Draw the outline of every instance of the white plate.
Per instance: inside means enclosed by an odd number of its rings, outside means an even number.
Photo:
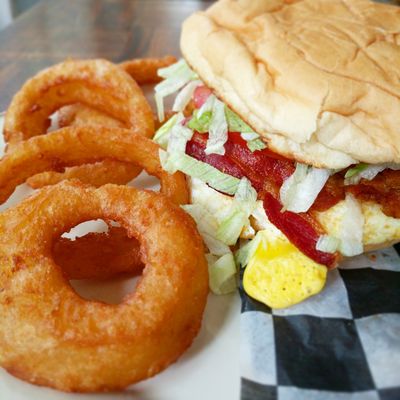
[[[16,379],[0,368],[0,400],[87,400],[91,399],[114,400],[130,399],[151,400],[233,400],[239,398],[240,384],[239,361],[239,338],[240,300],[237,294],[226,296],[215,296],[210,293],[201,330],[191,347],[177,362],[155,377],[135,385],[120,393],[87,395],[62,393],[51,389],[37,387]],[[114,279],[106,284],[98,282],[73,282],[74,288],[86,298],[94,297],[113,302],[117,301],[132,288],[133,281],[128,279]],[[21,185],[7,202],[0,209],[0,211],[20,201],[32,192],[26,185]],[[97,231],[103,229],[103,224],[98,222],[89,222],[73,230],[72,235],[81,235],[88,231]],[[152,178],[142,174],[135,182],[135,186],[150,187],[157,186]],[[0,134],[0,150],[4,149],[3,139]],[[0,124],[0,132],[2,132],[2,118]]]

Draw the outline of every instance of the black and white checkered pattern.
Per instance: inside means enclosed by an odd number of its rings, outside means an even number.
[[[241,400],[334,400],[400,400],[400,247],[370,253],[343,262],[340,269],[331,271],[324,291],[300,304],[284,310],[272,310],[260,303],[251,299],[241,289],[242,301],[241,330]]]

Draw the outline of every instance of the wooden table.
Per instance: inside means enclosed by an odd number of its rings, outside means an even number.
[[[115,61],[144,56],[160,56],[168,54],[179,56],[179,40],[181,24],[186,17],[197,10],[204,9],[210,5],[210,1],[180,0],[43,0],[20,17],[10,26],[0,33],[0,110],[5,110],[14,94],[25,80],[44,67],[63,60],[67,57],[84,58],[102,57]]]

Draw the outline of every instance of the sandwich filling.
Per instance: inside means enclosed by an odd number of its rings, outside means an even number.
[[[400,195],[400,177],[398,164],[369,165],[360,163],[342,170],[323,169],[299,163],[271,151],[259,135],[231,109],[218,99],[210,88],[206,86],[182,59],[176,65],[158,71],[165,80],[156,87],[156,100],[160,120],[164,117],[163,98],[178,91],[173,107],[176,114],[162,126],[156,134],[155,139],[165,150],[159,153],[164,168],[170,172],[180,170],[193,178],[201,181],[225,196],[230,196],[235,204],[223,213],[213,238],[223,246],[235,245],[240,236],[246,237],[253,228],[251,223],[254,218],[254,212],[261,204],[266,217],[289,241],[305,255],[318,264],[331,268],[336,266],[341,255],[351,256],[363,253],[363,217],[359,201],[370,201],[379,204],[384,214],[396,218],[400,218],[400,211],[397,206]],[[346,225],[342,237],[335,237],[325,232],[317,217],[318,213],[329,210],[344,199],[350,211],[344,220]],[[189,211],[204,223],[207,218],[193,210],[194,204]],[[209,243],[212,236],[208,231],[208,248],[216,246]],[[214,255],[221,256],[217,250]]]

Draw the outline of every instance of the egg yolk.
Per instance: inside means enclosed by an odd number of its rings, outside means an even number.
[[[327,274],[327,267],[317,263],[306,256],[284,237],[279,237],[269,238],[265,234],[257,248],[254,254],[251,258],[245,270],[243,280],[243,285],[246,292],[249,296],[273,308],[285,308],[296,304],[321,291],[325,285]]]

